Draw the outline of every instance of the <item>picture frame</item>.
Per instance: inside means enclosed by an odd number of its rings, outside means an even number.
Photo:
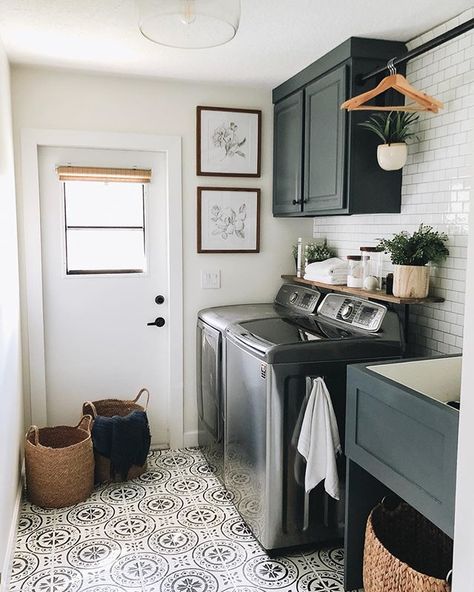
[[[260,189],[252,188],[212,187],[197,187],[197,253],[258,253],[260,249]]]
[[[261,177],[261,124],[262,114],[261,110],[220,107],[198,106],[196,114],[196,175],[201,176],[238,177]]]

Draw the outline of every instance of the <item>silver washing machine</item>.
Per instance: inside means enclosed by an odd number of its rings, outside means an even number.
[[[224,484],[233,494],[239,512],[263,547],[270,552],[294,546],[327,542],[343,537],[344,519],[344,497],[337,501],[326,494],[323,482],[306,495],[304,486],[305,465],[296,449],[298,418],[306,401],[307,379],[322,377],[329,389],[343,445],[345,430],[346,369],[348,364],[402,357],[403,337],[398,316],[383,305],[363,299],[333,293],[327,294],[313,314],[310,303],[316,299],[314,290],[301,287],[282,286],[276,300],[279,304],[279,316],[243,321],[226,328],[226,424],[225,435]],[[338,460],[338,472],[341,483],[340,491],[344,491],[345,459],[342,454]]]

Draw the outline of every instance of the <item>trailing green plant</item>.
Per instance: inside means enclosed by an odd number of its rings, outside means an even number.
[[[309,242],[304,245],[303,253],[303,257],[305,260],[314,262],[317,261],[323,261],[330,258],[335,256],[335,252],[327,246],[326,240],[323,244],[321,244],[314,242]],[[297,258],[297,253],[298,249],[297,245],[292,245],[292,253],[295,259]]]
[[[419,121],[419,115],[415,113],[399,112],[390,111],[389,113],[379,113],[372,115],[367,121],[357,124],[360,126],[372,132],[382,139],[385,144],[399,143],[404,142],[411,138],[417,139],[416,133],[413,130],[413,126]]]
[[[380,239],[378,246],[387,253],[390,253],[392,263],[398,265],[404,265],[423,266],[430,262],[436,264],[440,263],[446,259],[449,254],[449,251],[445,244],[448,240],[448,236],[444,233],[437,232],[430,226],[421,224],[418,230],[411,235],[405,231],[395,234],[392,239]]]

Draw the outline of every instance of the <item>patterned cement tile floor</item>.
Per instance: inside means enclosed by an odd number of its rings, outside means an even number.
[[[339,548],[292,554],[271,560],[255,540],[233,506],[231,496],[219,483],[198,449],[185,449],[178,451],[151,451],[147,471],[139,478],[124,484],[113,484],[96,489],[85,503],[60,510],[45,510],[24,502],[22,507],[10,586],[10,592],[177,592],[251,592],[275,590],[281,592],[342,592],[343,551]]]

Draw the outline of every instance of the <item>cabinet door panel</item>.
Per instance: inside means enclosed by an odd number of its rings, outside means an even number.
[[[302,180],[303,116],[303,91],[299,91],[276,104],[274,111],[274,172],[273,195],[273,213],[276,215],[300,213],[302,208]]]
[[[345,144],[346,112],[340,109],[340,104],[346,99],[347,75],[347,66],[342,66],[306,87],[305,108],[305,175],[304,194],[305,202],[304,207],[305,213],[320,213],[326,210],[336,210],[345,208]]]

